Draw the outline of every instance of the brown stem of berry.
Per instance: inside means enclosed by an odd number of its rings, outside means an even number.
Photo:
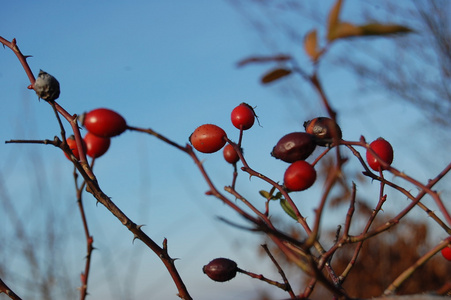
[[[0,279],[0,294],[3,293],[5,293],[10,299],[17,300],[22,300],[18,295],[13,292],[15,291],[13,291],[5,284],[1,278]]]
[[[285,283],[281,283],[267,278],[263,275],[261,274],[257,274],[237,268],[237,272],[247,275],[251,277],[265,282],[271,285],[273,285],[285,291],[288,291],[288,288],[286,284]]]

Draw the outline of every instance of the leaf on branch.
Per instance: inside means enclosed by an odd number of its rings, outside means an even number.
[[[295,220],[297,220],[297,219],[296,215],[294,211],[291,207],[287,202],[286,199],[281,199],[280,202],[280,204],[283,209],[289,216]]]
[[[251,63],[256,63],[275,62],[282,62],[286,61],[291,60],[291,56],[283,54],[278,54],[280,55],[268,56],[253,56],[242,60],[237,63],[237,67],[241,67]]]
[[[332,34],[336,29],[340,22],[339,20],[339,16],[342,4],[342,0],[337,0],[331,10],[329,14],[328,23],[328,30],[327,37],[329,41],[333,40],[332,36],[334,36]]]
[[[358,27],[362,30],[362,35],[367,36],[381,35],[402,34],[409,33],[413,32],[413,30],[405,26],[404,26],[397,24],[387,24],[373,23],[369,23]]]
[[[305,37],[304,40],[304,49],[308,56],[309,55],[312,61],[317,61],[322,52],[318,48],[317,35],[317,31],[318,30],[314,29],[310,31],[309,31]]]
[[[261,81],[263,84],[267,84],[277,80],[283,77],[290,75],[292,72],[291,70],[283,68],[278,68],[273,70],[272,70],[264,75],[261,79]]]
[[[364,33],[360,26],[357,26],[353,24],[345,22],[341,22],[343,23],[338,24],[332,32],[330,32],[329,39],[331,41],[336,39],[353,37],[360,36]]]

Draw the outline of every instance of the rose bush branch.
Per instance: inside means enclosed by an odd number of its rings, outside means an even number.
[[[92,180],[96,180],[95,176],[90,169],[89,165],[87,161],[85,151],[82,145],[82,139],[77,121],[77,115],[71,115],[62,107],[56,102],[52,100],[53,101],[46,101],[68,121],[72,128],[73,132],[77,145],[80,156],[80,162],[83,167]],[[28,56],[23,55],[17,46],[16,39],[14,39],[10,42],[2,37],[0,35],[0,42],[5,46],[11,49],[17,57],[22,65],[28,77],[30,82],[29,89],[33,89],[34,85],[36,81],[35,77],[26,59]],[[59,123],[61,123],[58,117],[58,119]]]
[[[10,299],[15,300],[22,300],[22,298],[21,298],[5,284],[1,278],[0,279],[0,294],[3,293],[7,295]]]
[[[94,175],[87,161],[82,139],[77,120],[77,115],[71,115],[62,107],[57,103],[53,101],[48,101],[70,124],[73,130],[80,158],[79,162],[72,154],[72,161],[75,167],[86,182],[87,190],[103,205],[130,231],[134,234],[134,237],[139,239],[151,249],[160,258],[170,274],[179,292],[178,296],[183,299],[188,300],[192,299],[174,263],[175,260],[170,257],[167,250],[166,241],[162,248],[141,230],[141,226],[136,224],[125,215],[100,188]],[[26,60],[26,56],[21,53],[16,43],[15,38],[12,43],[1,37],[0,42],[7,47],[11,49],[15,53],[22,65],[30,80],[31,85],[28,87],[32,90],[36,80]],[[60,139],[54,141],[46,140],[39,143],[46,144],[53,144],[58,147],[65,144],[60,142]],[[70,149],[66,148],[70,152]]]
[[[85,259],[86,259],[84,271],[80,275],[81,279],[80,296],[80,300],[84,300],[88,293],[87,291],[89,274],[90,274],[91,259],[92,251],[95,249],[93,245],[93,241],[94,241],[93,237],[90,233],[86,216],[82,198],[83,190],[86,184],[86,181],[83,181],[79,187],[77,182],[78,174],[74,169],[74,178],[76,190],[76,194],[77,202],[82,220],[87,246],[87,253]]]

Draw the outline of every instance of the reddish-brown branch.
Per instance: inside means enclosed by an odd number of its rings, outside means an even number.
[[[16,294],[3,282],[1,278],[0,279],[0,294],[3,293],[5,293],[10,299],[17,300],[21,300],[21,298]]]

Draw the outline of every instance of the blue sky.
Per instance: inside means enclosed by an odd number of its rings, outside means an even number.
[[[255,106],[262,126],[255,126],[245,134],[243,145],[250,165],[280,181],[286,165],[269,157],[270,150],[283,134],[301,130],[304,121],[325,113],[317,101],[316,95],[307,90],[301,100],[278,93],[278,84],[262,88],[258,80],[266,66],[252,66],[237,70],[235,62],[252,54],[273,54],[260,39],[240,14],[224,1],[95,1],[64,2],[47,0],[38,2],[14,1],[3,4],[0,14],[0,35],[9,40],[15,37],[22,52],[33,56],[28,62],[36,75],[41,68],[58,78],[62,90],[59,103],[71,113],[79,114],[99,107],[108,107],[121,113],[130,125],[151,128],[184,145],[194,128],[205,123],[214,123],[224,128],[231,139],[236,140],[239,134],[229,121],[231,109],[243,101]],[[266,258],[254,255],[261,238],[216,221],[218,215],[240,222],[234,213],[215,199],[205,196],[206,185],[188,156],[148,136],[131,131],[113,139],[110,151],[96,162],[95,170],[102,188],[124,212],[137,223],[147,225],[143,230],[158,242],[168,237],[170,255],[182,258],[176,263],[194,299],[231,299],[238,296],[248,300],[256,290],[266,287],[261,283],[243,277],[225,284],[213,283],[200,272],[202,266],[215,257],[225,256],[236,260],[241,268],[278,277]],[[83,232],[76,207],[71,164],[57,149],[50,146],[0,144],[0,171],[4,199],[11,198],[19,215],[27,219],[25,226],[32,234],[45,236],[45,229],[39,226],[52,215],[60,236],[68,238],[65,248],[69,256],[64,260],[73,276],[72,281],[77,285],[85,249]],[[436,138],[423,128],[424,121],[417,111],[376,94],[363,96],[358,93],[354,79],[329,64],[324,64],[332,70],[322,74],[333,103],[337,107],[345,139],[356,140],[363,134],[370,140],[384,135],[395,147],[395,164],[404,170],[414,172],[421,181],[434,176],[449,159],[422,155],[435,150]],[[175,289],[157,257],[137,242],[131,243],[132,237],[111,214],[85,193],[85,202],[88,220],[98,251],[94,252],[90,291],[91,299],[150,299],[174,299]],[[60,131],[50,107],[26,89],[28,79],[10,49],[0,49],[0,87],[2,102],[0,112],[1,139],[50,139]],[[233,169],[218,155],[202,155],[208,172],[219,187],[230,184]],[[237,188],[259,206],[258,190],[269,187],[240,173]],[[4,279],[20,292],[26,293],[20,283],[23,276],[14,272],[10,281]],[[298,200],[317,199],[320,191],[319,186],[300,195]],[[0,218],[0,235],[12,231],[10,218]],[[414,134],[421,143],[415,144],[413,152],[402,131]],[[306,215],[312,214],[315,202],[302,205]],[[138,274],[133,284],[123,278],[133,273]],[[290,51],[297,51],[302,58],[302,46],[291,45]],[[305,21],[300,28],[309,28],[313,25]],[[275,205],[275,215],[281,210]],[[228,293],[219,298],[217,293]]]

